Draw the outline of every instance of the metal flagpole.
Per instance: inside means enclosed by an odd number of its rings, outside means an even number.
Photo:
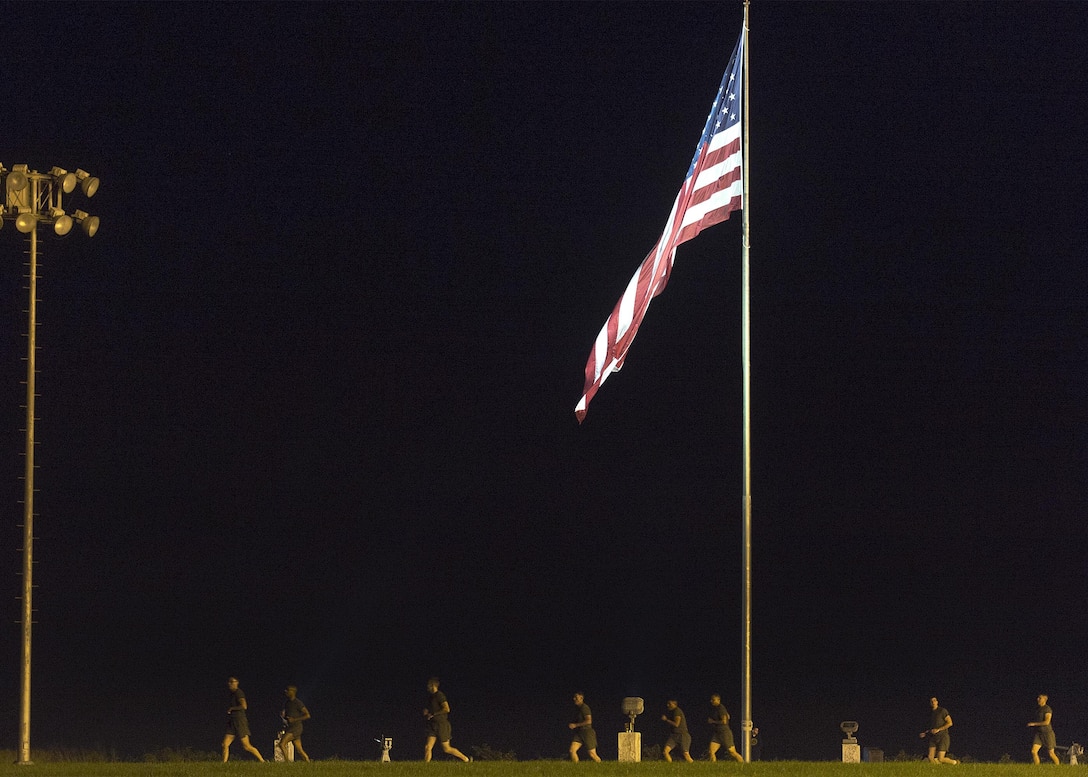
[[[752,701],[751,696],[751,587],[752,583],[751,534],[751,501],[750,356],[749,259],[750,239],[749,223],[750,217],[749,182],[749,91],[748,22],[749,0],[744,0],[742,102],[742,317],[743,407],[743,542],[743,560],[742,564],[743,590],[742,618],[743,624],[742,673],[742,754],[745,762],[751,762]]]

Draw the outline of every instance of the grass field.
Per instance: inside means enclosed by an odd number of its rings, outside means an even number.
[[[283,775],[308,775],[315,777],[493,777],[664,777],[742,774],[759,777],[929,777],[935,771],[951,771],[964,777],[1033,777],[1055,770],[1065,773],[1072,767],[1050,765],[975,763],[955,766],[933,765],[926,762],[901,762],[850,764],[834,762],[808,762],[774,761],[749,764],[697,762],[693,764],[660,762],[624,763],[615,762],[574,764],[564,761],[479,761],[469,764],[440,760],[427,764],[417,761],[407,761],[384,764],[374,761],[317,761],[309,764],[261,763],[239,759],[225,764],[214,762],[177,763],[129,763],[51,762],[19,766],[8,760],[0,768],[0,776],[13,775],[40,777],[233,777],[248,777],[273,773]],[[1075,766],[1073,771],[1078,774],[1083,767]]]

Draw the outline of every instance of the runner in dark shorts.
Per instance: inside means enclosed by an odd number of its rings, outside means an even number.
[[[438,678],[429,678],[427,685],[429,695],[427,706],[422,712],[427,721],[427,737],[425,745],[424,762],[431,762],[433,746],[436,742],[440,743],[444,752],[454,756],[465,762],[473,760],[450,745],[451,735],[451,728],[448,718],[450,708],[446,696],[438,690],[439,684]]]
[[[953,722],[947,710],[940,706],[936,697],[931,697],[930,701],[931,711],[930,725],[928,729],[920,733],[920,738],[928,738],[928,760],[933,763],[958,764],[956,760],[949,758],[946,754],[950,748],[950,737],[948,729],[952,728]]]
[[[737,751],[732,733],[728,726],[729,714],[721,702],[720,694],[712,694],[711,699],[711,706],[708,722],[712,727],[709,748],[709,755],[712,762],[717,762],[716,752],[724,746],[731,757],[735,760],[743,763],[744,759]]]
[[[245,694],[239,687],[239,680],[231,676],[228,680],[228,688],[230,692],[230,700],[228,711],[227,729],[222,744],[222,759],[225,763],[229,757],[229,747],[235,738],[239,739],[244,749],[254,755],[258,761],[265,762],[259,751],[249,742],[250,732],[246,713],[247,705]]]
[[[578,751],[584,745],[593,761],[600,762],[600,759],[596,752],[597,744],[597,738],[592,725],[592,716],[590,708],[584,701],[584,693],[576,692],[573,697],[575,708],[575,721],[568,724],[568,728],[572,730],[573,734],[569,752],[572,762],[579,762]]]
[[[670,726],[670,734],[663,749],[663,756],[666,761],[672,762],[671,751],[677,748],[683,755],[685,760],[689,762],[693,761],[690,754],[691,738],[683,711],[678,706],[678,702],[674,699],[669,699],[667,703],[667,713],[660,718]]]
[[[1057,764],[1061,762],[1056,753],[1056,737],[1051,724],[1052,716],[1052,709],[1048,704],[1048,694],[1040,694],[1037,698],[1038,707],[1036,713],[1036,719],[1026,725],[1035,728],[1035,734],[1031,750],[1032,761],[1036,764],[1040,763],[1039,751],[1042,747],[1047,750],[1048,756],[1053,763]]]
[[[288,760],[287,744],[292,743],[294,749],[304,761],[309,762],[310,758],[303,748],[301,739],[303,728],[303,721],[310,719],[311,715],[302,701],[297,698],[297,686],[289,685],[284,692],[287,699],[281,716],[287,726],[279,739],[279,747],[283,755],[284,761]]]

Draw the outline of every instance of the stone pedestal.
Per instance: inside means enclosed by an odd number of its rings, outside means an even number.
[[[620,732],[618,735],[618,761],[623,762],[641,762],[641,732]]]
[[[861,747],[856,741],[852,743],[844,741],[842,744],[842,761],[845,763],[861,763]]]

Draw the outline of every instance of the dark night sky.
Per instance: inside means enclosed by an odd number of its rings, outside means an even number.
[[[17,4],[6,7],[0,162],[89,169],[103,184],[85,208],[103,219],[97,237],[41,238],[33,747],[113,747],[131,756],[169,746],[215,750],[221,738],[226,675],[237,674],[249,696],[255,743],[269,756],[284,684],[295,682],[314,715],[305,739],[313,757],[377,758],[376,736],[393,735],[395,759],[419,758],[424,679],[438,673],[452,702],[455,746],[490,745],[528,758],[565,756],[570,692],[584,688],[610,760],[624,695],[645,697],[644,741],[658,742],[657,714],[672,693],[697,722],[713,690],[736,712],[741,699],[740,214],[681,247],[669,287],[653,304],[624,368],[599,392],[582,427],[573,417],[592,340],[664,223],[742,23],[742,4]],[[1035,694],[1049,691],[1060,745],[1088,737],[1088,684],[1083,657],[1088,591],[1088,327],[1087,10],[1074,3],[754,3],[750,16],[754,567],[753,711],[771,757],[837,759],[841,719],[858,719],[862,745],[916,752],[933,693],[954,715],[953,753],[1026,759]],[[0,366],[12,623],[19,619],[25,332],[24,239],[9,225],[1,231],[3,316]],[[19,627],[9,627],[0,654],[1,748],[17,745]]]

